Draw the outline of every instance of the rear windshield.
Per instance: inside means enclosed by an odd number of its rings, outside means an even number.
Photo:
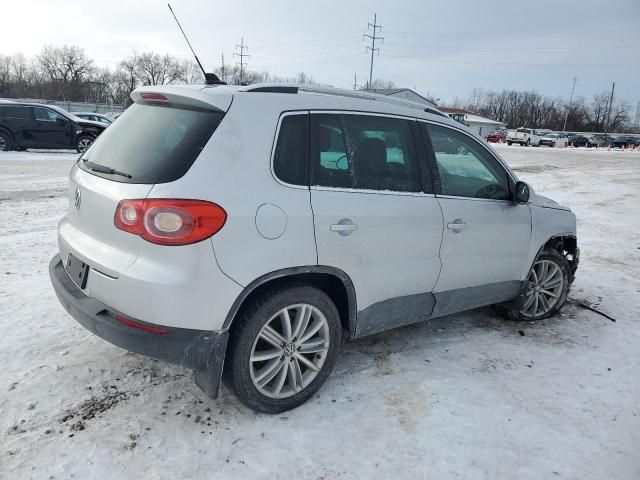
[[[80,167],[87,172],[119,182],[152,184],[171,182],[181,177],[187,172],[222,120],[224,113],[205,110],[134,104],[101,134],[92,146],[79,161]]]

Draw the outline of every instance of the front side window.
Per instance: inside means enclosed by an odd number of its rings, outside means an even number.
[[[281,180],[290,184],[308,186],[307,176],[308,154],[309,150],[308,143],[309,118],[307,114],[286,115],[282,120],[279,132],[278,139],[274,155],[274,173]]]
[[[47,121],[54,122],[59,119],[64,120],[63,116],[49,109],[40,107],[34,107],[34,111],[36,119],[40,121]]]
[[[427,128],[439,171],[442,188],[442,194],[446,195],[501,200],[506,200],[510,199],[508,178],[506,170],[477,142],[470,137],[450,128],[428,124]]]
[[[422,189],[419,166],[410,122],[406,120],[379,116],[326,114],[312,114],[312,184],[331,187],[408,192],[416,192]]]

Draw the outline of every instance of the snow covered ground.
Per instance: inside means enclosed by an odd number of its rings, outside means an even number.
[[[194,385],[189,371],[120,350],[87,332],[64,312],[50,287],[47,270],[49,259],[56,252],[55,227],[66,208],[65,179],[76,154],[57,152],[0,152],[0,479],[208,478],[331,479],[365,478],[494,479],[639,479],[640,471],[640,153],[513,147],[497,146],[523,179],[542,193],[572,207],[577,213],[582,260],[569,305],[560,317],[526,325],[498,319],[491,309],[482,309],[376,335],[347,345],[331,378],[312,402],[277,417],[257,414],[244,407],[225,389],[217,401],[210,400]],[[587,304],[615,318],[614,322],[583,307]]]

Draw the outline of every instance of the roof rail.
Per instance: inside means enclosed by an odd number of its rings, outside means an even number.
[[[255,84],[240,89],[240,91],[251,92],[259,92],[282,93],[294,94],[305,93],[336,96],[373,101],[407,108],[418,109],[433,114],[449,118],[449,116],[432,107],[425,107],[424,104],[405,99],[401,99],[369,92],[359,91],[354,91],[329,87],[302,85],[272,84]]]

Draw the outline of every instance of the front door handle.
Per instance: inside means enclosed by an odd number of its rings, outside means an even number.
[[[349,219],[342,219],[336,224],[330,224],[330,230],[344,236],[349,235],[354,231],[358,230],[358,225],[354,223]]]
[[[463,220],[459,219],[455,219],[452,223],[448,223],[447,226],[448,229],[453,230],[456,234],[465,228],[466,228],[466,224]]]

